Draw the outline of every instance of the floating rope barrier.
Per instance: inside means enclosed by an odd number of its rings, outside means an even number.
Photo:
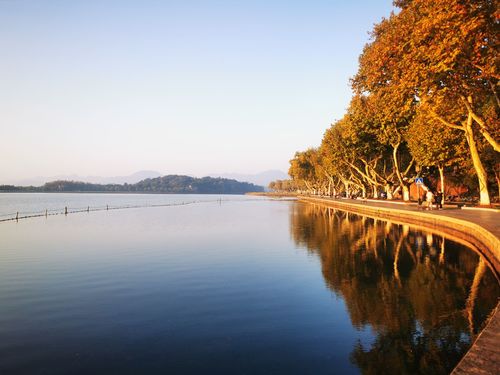
[[[116,210],[129,209],[145,208],[166,207],[183,206],[202,203],[212,203],[233,202],[261,201],[264,199],[225,199],[227,200],[221,199],[207,200],[199,200],[167,203],[135,205],[131,204],[127,205],[112,206],[112,205],[76,207],[71,207],[65,206],[64,208],[52,209],[47,209],[40,211],[34,211],[30,212],[24,211],[19,211],[11,213],[0,214],[0,222],[14,221],[18,221],[22,219],[53,216],[62,215],[66,215],[78,213]]]

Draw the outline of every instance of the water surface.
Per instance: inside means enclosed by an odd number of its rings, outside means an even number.
[[[0,220],[11,218],[15,218],[18,212],[20,216],[41,214],[45,214],[46,210],[49,214],[59,214],[64,213],[66,208],[70,211],[95,210],[110,208],[144,207],[189,204],[204,202],[215,202],[223,199],[227,201],[250,200],[262,199],[262,197],[255,196],[251,197],[239,195],[190,194],[154,194],[110,193],[0,193]]]
[[[499,296],[498,284],[483,260],[474,252],[459,243],[426,232],[301,203],[240,197],[236,200],[215,200],[188,205],[93,212],[0,223],[0,373],[42,374],[91,373],[268,374],[431,373],[447,373],[465,352]]]

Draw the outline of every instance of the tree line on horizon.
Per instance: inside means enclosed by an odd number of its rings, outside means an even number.
[[[373,27],[370,40],[359,57],[359,69],[351,81],[353,96],[345,115],[327,129],[319,147],[297,152],[290,162],[290,181],[276,181],[270,184],[270,189],[286,191],[297,190],[314,194],[378,197],[383,191],[390,200],[398,193],[406,201],[410,199],[409,188],[417,177],[426,177],[445,192],[446,180],[459,181],[478,197],[480,204],[489,205],[500,189],[500,126],[499,122],[500,100],[497,92],[499,84],[498,57],[500,14],[496,0],[395,0],[394,5],[399,9]]]
[[[163,177],[145,179],[134,184],[98,184],[75,181],[54,181],[46,183],[42,186],[38,187],[31,186],[25,187],[10,185],[0,185],[0,192],[108,192],[121,192],[154,193],[189,194],[242,194],[252,192],[262,192],[264,189],[260,186],[245,182],[241,182],[230,179],[206,177],[200,178],[178,175],[168,175]]]

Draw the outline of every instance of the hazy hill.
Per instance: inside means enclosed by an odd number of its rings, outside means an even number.
[[[39,176],[25,179],[10,181],[4,181],[3,183],[12,185],[23,186],[41,186],[47,182],[56,181],[75,181],[96,184],[134,184],[149,178],[156,178],[161,176],[160,172],[148,170],[142,170],[126,176],[113,176],[109,177],[97,176],[82,176],[74,174],[70,175],[59,175],[47,177]],[[271,181],[289,179],[288,175],[280,170],[269,170],[254,174],[230,173],[213,173],[209,174],[210,177],[232,179],[243,182],[248,182],[260,186],[267,187]]]
[[[126,176],[114,176],[110,177],[94,176],[80,176],[75,174],[71,175],[59,175],[47,177],[39,176],[20,180],[10,181],[9,184],[21,186],[41,186],[47,182],[56,181],[78,181],[96,184],[122,184],[126,183],[131,184],[136,183],[147,178],[154,178],[162,175],[156,171],[142,170]]]

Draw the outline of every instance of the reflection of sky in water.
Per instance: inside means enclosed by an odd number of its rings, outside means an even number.
[[[384,325],[371,323],[370,310],[363,324],[355,324],[350,305],[356,296],[345,294],[349,289],[334,289],[324,268],[329,254],[305,251],[316,229],[318,249],[328,240],[314,213],[292,202],[240,201],[104,212],[95,212],[9,222],[0,225],[0,334],[1,372],[17,371],[30,374],[33,370],[87,373],[101,371],[128,373],[201,373],[275,372],[290,373],[356,373],[360,371],[349,359],[357,342],[369,350],[384,331]],[[429,251],[426,236],[409,230],[411,246],[437,262],[440,245],[438,236],[433,236],[434,255]],[[407,249],[401,249],[400,279],[404,286],[413,268]],[[353,242],[361,231],[352,215],[350,225],[342,227]],[[456,246],[449,253],[446,264],[459,264],[457,256],[466,251]],[[340,279],[353,285],[377,277],[368,275],[346,280],[345,274],[339,274]],[[467,274],[469,286],[476,264],[471,269],[458,267],[457,271]],[[379,257],[394,250],[388,242],[389,250],[379,249]],[[392,278],[392,265],[384,272]],[[338,229],[343,224],[339,221],[330,225]],[[393,225],[389,231],[396,233],[398,226]],[[301,231],[310,224],[311,231]],[[304,242],[297,242],[299,234]]]

